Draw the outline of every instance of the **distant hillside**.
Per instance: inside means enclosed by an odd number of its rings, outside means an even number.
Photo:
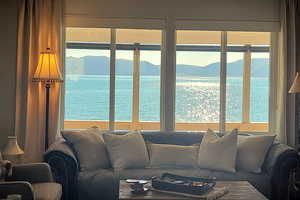
[[[67,74],[74,74],[97,75],[109,75],[109,64],[110,66],[109,58],[105,56],[86,56],[81,58],[69,57],[66,58],[66,70]],[[214,63],[204,66],[185,65],[181,64],[177,66],[176,70],[178,75],[185,76],[219,76],[220,62]],[[251,72],[251,76],[256,77],[268,77],[268,71],[269,63],[268,59],[262,58],[258,58],[256,59],[252,59]],[[132,75],[132,68],[133,64],[131,60],[121,59],[116,59],[116,75]],[[239,60],[234,62],[227,64],[227,76],[233,77],[242,76],[243,74],[243,60]],[[141,61],[141,67],[140,71],[141,75],[160,75],[160,70],[158,66],[146,61]]]

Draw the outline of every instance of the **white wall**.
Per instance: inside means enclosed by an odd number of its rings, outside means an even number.
[[[65,0],[65,15],[83,15],[113,18],[142,18],[165,19],[168,17],[179,19],[215,20],[244,21],[266,21],[279,22],[279,0]]]
[[[15,109],[15,84],[16,66],[17,28],[17,0],[1,0],[0,5],[0,28],[1,26],[0,36],[0,96],[0,150],[2,150],[4,145],[7,141],[7,135],[14,135]]]

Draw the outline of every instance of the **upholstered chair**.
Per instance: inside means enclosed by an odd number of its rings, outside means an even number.
[[[0,198],[4,198],[8,195],[14,194],[18,194],[22,196],[22,200],[60,200],[62,193],[61,185],[53,182],[51,171],[49,165],[45,163],[37,163],[17,165],[13,165],[8,161],[3,160],[0,153]]]

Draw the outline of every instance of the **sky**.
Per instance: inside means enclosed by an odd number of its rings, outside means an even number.
[[[198,52],[182,51],[177,53],[176,58],[176,63],[179,64],[194,65],[201,66],[205,66],[212,63],[220,62],[220,52]],[[66,56],[78,57],[91,56],[105,56],[109,57],[111,51],[107,50],[93,50],[71,49],[66,49]],[[161,61],[160,60],[161,54],[160,56],[160,51],[147,51],[145,50],[140,52],[140,61],[147,61],[155,65],[160,65]],[[116,50],[116,59],[124,59],[133,60],[133,51],[125,50]],[[243,59],[243,53],[237,52],[227,52],[227,62],[230,63],[239,60]],[[269,53],[252,53],[252,58],[269,58]]]

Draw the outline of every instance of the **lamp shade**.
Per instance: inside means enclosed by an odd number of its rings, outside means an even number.
[[[298,72],[297,71],[296,76],[290,89],[289,88],[289,93],[300,93],[300,77]]]
[[[41,52],[39,58],[38,65],[33,78],[33,81],[42,82],[61,82],[64,80],[63,79],[57,64],[57,59],[55,54],[48,48],[46,52]]]

